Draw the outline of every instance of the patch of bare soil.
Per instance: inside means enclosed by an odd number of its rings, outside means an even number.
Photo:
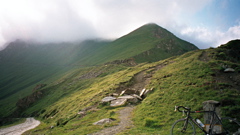
[[[225,73],[220,71],[218,72],[217,72],[215,77],[214,78],[215,81],[219,86],[220,84],[219,89],[221,89],[228,88],[238,90],[240,90],[240,74],[236,72],[232,73]]]
[[[200,56],[199,55],[199,60],[206,62],[208,62],[210,59],[207,52],[205,51],[204,50]]]
[[[127,90],[134,91],[135,93],[136,94],[140,92],[141,92],[141,90],[145,88],[145,87],[150,81],[153,74],[158,70],[159,70],[169,64],[173,63],[175,61],[168,61],[170,62],[166,62],[150,68],[142,71],[138,73],[133,76],[131,85],[127,85],[124,83],[119,85],[119,86],[116,91],[119,95],[122,91]]]
[[[125,130],[130,128],[133,127],[133,123],[131,119],[131,114],[134,108],[134,106],[127,106],[125,107],[118,112],[119,113],[119,117],[120,121],[119,125],[106,128],[96,133],[90,134],[93,135],[113,135]]]

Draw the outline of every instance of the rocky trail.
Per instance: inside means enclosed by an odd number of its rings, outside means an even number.
[[[132,127],[133,125],[131,118],[131,114],[134,108],[134,106],[127,106],[125,107],[118,112],[119,114],[120,123],[116,126],[109,127],[102,130],[96,133],[90,134],[93,135],[113,135],[120,132]]]
[[[40,124],[40,121],[36,120],[33,118],[27,118],[25,122],[24,123],[13,126],[6,128],[4,128],[0,129],[0,135],[20,135],[25,132],[36,127]]]
[[[152,69],[151,72],[147,72],[147,70],[144,70],[138,73],[132,78],[133,82],[132,85],[129,85],[127,86],[123,84],[121,84],[117,90],[118,93],[120,93],[123,91],[127,91],[125,90],[131,91],[135,93],[140,93],[150,81],[153,74],[158,70],[159,70],[167,65],[171,63],[173,63],[173,61],[168,62],[164,63],[163,63],[154,67],[149,68]],[[131,117],[133,111],[135,107],[134,104],[133,104],[125,106],[124,108],[118,111],[120,121],[118,125],[106,128],[98,132],[89,135],[113,135],[119,133],[123,131],[131,128],[134,127]]]

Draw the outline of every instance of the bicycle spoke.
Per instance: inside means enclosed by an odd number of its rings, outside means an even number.
[[[191,121],[188,122],[186,129],[184,128],[184,124],[186,120],[185,119],[181,119],[177,121],[173,124],[171,132],[172,135],[193,135],[195,134],[195,130],[193,125]]]

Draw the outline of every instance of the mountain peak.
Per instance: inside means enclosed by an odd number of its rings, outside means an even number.
[[[161,27],[155,23],[148,23],[142,26],[143,28],[143,26],[148,27]]]

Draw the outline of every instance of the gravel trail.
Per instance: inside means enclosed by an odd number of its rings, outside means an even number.
[[[134,106],[127,106],[125,107],[118,112],[119,114],[120,121],[119,125],[106,128],[96,133],[90,134],[93,135],[113,135],[120,132],[132,127],[133,125],[132,121],[131,120],[131,114],[134,108]]]
[[[36,120],[33,118],[27,118],[25,122],[21,124],[16,125],[11,127],[0,129],[0,135],[20,135],[26,131],[32,129],[36,127],[40,124],[40,121]]]

